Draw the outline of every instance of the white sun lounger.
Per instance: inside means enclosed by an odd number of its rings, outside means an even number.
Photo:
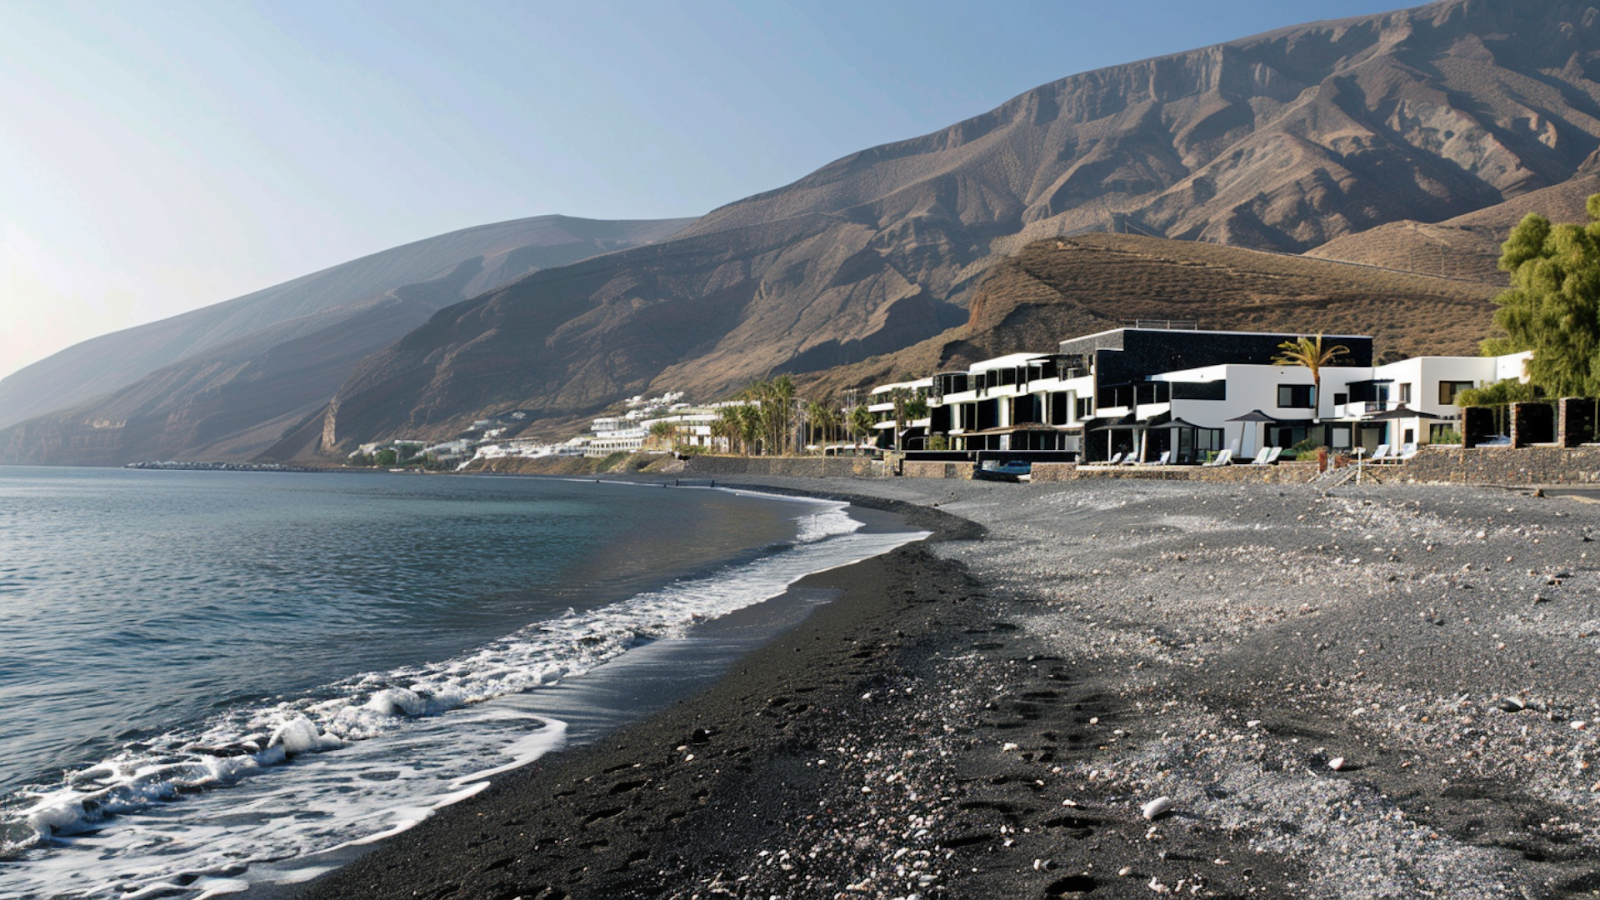
[[[1227,465],[1231,464],[1232,460],[1233,449],[1230,447],[1219,452],[1212,461],[1202,464],[1207,467],[1214,467]]]
[[[1250,464],[1253,466],[1267,466],[1275,464],[1283,449],[1279,447],[1270,447],[1264,448]]]

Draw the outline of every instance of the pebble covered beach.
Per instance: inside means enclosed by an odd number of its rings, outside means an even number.
[[[616,897],[1400,897],[1505,898],[1593,896],[1600,876],[1600,505],[1525,491],[1441,486],[1343,486],[1325,495],[1311,486],[1114,481],[1035,486],[925,480],[762,479],[749,486],[858,498],[935,532],[930,540],[801,582],[842,592],[803,623],[739,663],[712,690],[594,743],[551,755],[307,887],[303,897],[557,898]]]

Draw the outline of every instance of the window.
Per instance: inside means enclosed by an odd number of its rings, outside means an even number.
[[[1454,405],[1460,391],[1473,388],[1475,383],[1471,381],[1440,381],[1439,386],[1439,403],[1443,405]]]
[[[1088,419],[1094,414],[1094,407],[1092,398],[1086,397],[1081,397],[1076,399],[1076,421],[1082,421]]]
[[[1227,382],[1221,379],[1210,382],[1171,382],[1171,398],[1175,400],[1227,400],[1226,392]]]
[[[1333,401],[1336,406],[1346,405],[1349,401],[1349,397],[1348,393],[1340,392],[1333,395]]]
[[[1217,450],[1222,449],[1225,433],[1223,429],[1196,428],[1195,433],[1195,448],[1200,451]]]
[[[1349,449],[1352,445],[1352,429],[1347,426],[1334,426],[1331,430],[1331,444],[1334,449]]]
[[[1403,383],[1399,385],[1399,402],[1403,404],[1411,402],[1411,383]]]
[[[1313,387],[1309,385],[1279,385],[1277,407],[1282,408],[1308,409],[1312,407],[1312,395]]]

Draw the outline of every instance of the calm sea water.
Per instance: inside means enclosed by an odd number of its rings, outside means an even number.
[[[0,468],[0,898],[66,895],[205,897],[245,889],[269,860],[279,880],[319,872],[318,855],[402,830],[440,807],[482,789],[488,778],[562,744],[565,724],[512,701],[578,678],[639,646],[692,635],[698,624],[774,597],[802,575],[883,553],[917,535],[863,530],[842,505],[688,490],[534,479]]]

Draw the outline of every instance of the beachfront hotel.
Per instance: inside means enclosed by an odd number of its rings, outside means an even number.
[[[1456,439],[1460,426],[1457,392],[1523,375],[1528,353],[1497,357],[1419,357],[1376,366],[1370,336],[1325,335],[1322,344],[1348,350],[1322,372],[1320,397],[1307,367],[1274,365],[1282,344],[1302,337],[1297,333],[1210,331],[1164,323],[1161,327],[1124,327],[1061,341],[1055,352],[1009,354],[919,381],[882,386],[872,391],[880,446],[893,447],[897,428],[901,448],[924,451],[940,437],[950,453],[968,456],[1002,453],[1097,462],[1112,460],[1187,464],[1205,461],[1226,450],[1245,459],[1267,447],[1290,448],[1307,441],[1339,451],[1410,447]],[[883,401],[896,387],[926,395],[928,417],[898,424]]]

